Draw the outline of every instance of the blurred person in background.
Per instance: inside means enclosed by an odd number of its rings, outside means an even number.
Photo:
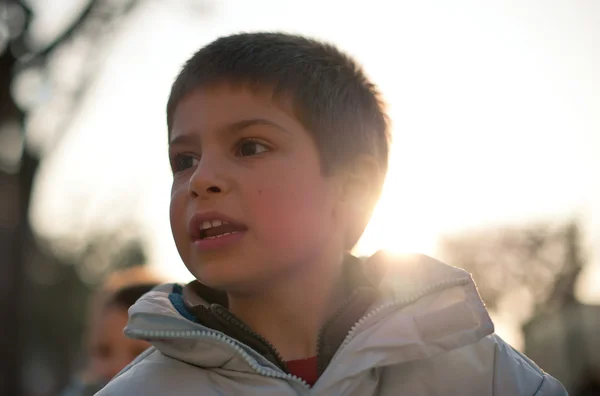
[[[160,283],[160,279],[154,275],[144,267],[139,266],[130,269],[116,272],[111,275],[97,291],[91,300],[88,330],[85,347],[87,364],[83,372],[77,374],[69,386],[63,391],[62,396],[86,396],[95,394],[121,370],[150,345],[146,341],[129,339],[124,335],[123,330],[127,323],[128,317],[128,309],[141,297]]]

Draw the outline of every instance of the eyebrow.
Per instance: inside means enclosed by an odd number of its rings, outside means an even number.
[[[220,132],[231,134],[236,134],[248,128],[255,126],[264,126],[273,127],[285,133],[290,133],[285,128],[274,122],[263,118],[251,119],[243,120],[232,123],[220,128]],[[197,143],[199,139],[198,134],[185,134],[174,137],[170,140],[169,145],[191,143]]]

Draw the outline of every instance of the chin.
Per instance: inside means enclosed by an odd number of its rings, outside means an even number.
[[[206,262],[200,265],[192,267],[188,266],[188,270],[193,274],[196,279],[205,285],[212,288],[223,291],[228,291],[232,285],[242,283],[244,283],[246,276],[239,273],[238,269],[228,263],[220,262]]]
[[[261,271],[246,271],[240,272],[240,267],[226,268],[216,265],[213,267],[209,266],[205,266],[195,273],[193,273],[197,280],[210,288],[228,293],[251,294],[255,294],[264,291],[269,282],[269,276]]]

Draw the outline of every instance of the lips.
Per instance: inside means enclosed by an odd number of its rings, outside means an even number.
[[[212,211],[210,212],[204,212],[193,215],[189,223],[189,233],[193,241],[217,238],[233,234],[247,230],[247,226],[219,212]]]

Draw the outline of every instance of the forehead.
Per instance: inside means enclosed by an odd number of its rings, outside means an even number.
[[[197,131],[209,131],[221,128],[232,123],[253,119],[262,119],[270,121],[286,129],[292,130],[303,127],[295,116],[290,100],[286,97],[275,97],[272,91],[267,89],[255,90],[242,86],[221,84],[213,86],[195,89],[183,97],[176,106],[173,115],[173,125],[170,133],[171,137]]]
[[[104,307],[104,309],[99,319],[103,326],[108,326],[117,325],[124,321],[128,321],[128,309],[118,306],[111,306]]]

